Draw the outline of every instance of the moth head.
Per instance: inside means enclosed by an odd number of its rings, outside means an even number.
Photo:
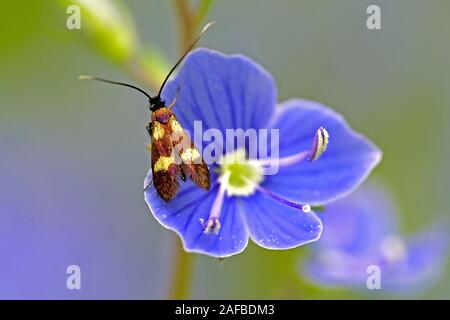
[[[168,123],[173,113],[169,108],[165,107],[162,107],[153,111],[154,112],[154,116],[157,121],[163,124],[164,124]]]
[[[150,108],[151,111],[154,112],[160,109],[165,107],[165,101],[160,98],[159,96],[157,96],[149,98]]]

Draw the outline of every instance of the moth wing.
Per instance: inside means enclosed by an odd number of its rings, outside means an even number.
[[[196,185],[206,190],[210,190],[210,175],[209,170],[206,164],[205,164],[202,159],[202,163],[198,164],[181,164],[180,167],[181,170],[185,176],[190,178]]]
[[[210,174],[208,168],[196,147],[174,116],[169,123],[173,134],[173,147],[179,164],[180,174],[183,180],[190,179],[198,186],[207,190],[210,190]]]
[[[178,175],[181,173],[175,162],[173,151],[173,146],[170,132],[171,130],[169,125],[161,123],[153,119],[152,124],[151,155],[153,182],[154,186],[159,196],[167,202],[175,196],[179,189]]]

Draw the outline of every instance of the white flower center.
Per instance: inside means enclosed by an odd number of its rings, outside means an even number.
[[[249,196],[255,193],[257,188],[264,178],[264,174],[263,167],[259,161],[253,161],[246,159],[246,154],[244,149],[238,149],[231,153],[225,155],[221,158],[220,165],[220,173],[221,177],[219,179],[220,183],[225,186],[228,196]]]

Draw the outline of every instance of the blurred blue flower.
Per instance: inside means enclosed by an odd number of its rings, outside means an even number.
[[[175,79],[169,83],[163,93],[164,100],[172,101],[179,87],[180,91],[174,110],[182,126],[193,136],[195,121],[201,120],[204,129],[217,128],[226,136],[226,129],[279,129],[279,172],[274,175],[263,175],[264,163],[271,161],[260,157],[248,159],[248,150],[234,149],[223,156],[221,164],[211,164],[211,188],[208,193],[190,182],[182,183],[178,195],[168,203],[159,199],[153,187],[145,191],[145,198],[153,215],[163,226],[176,232],[181,238],[186,251],[201,253],[216,257],[226,257],[242,252],[247,245],[249,238],[262,247],[273,249],[288,249],[317,240],[322,232],[322,223],[307,204],[323,204],[346,195],[358,186],[378,163],[381,157],[379,149],[364,137],[354,132],[340,115],[319,103],[307,100],[293,99],[276,106],[276,87],[270,74],[252,60],[241,55],[226,55],[206,49],[197,49],[189,55]],[[196,145],[205,147],[211,142],[195,141]],[[146,186],[151,180],[151,171],[144,182]],[[323,154],[329,135],[331,143]],[[235,160],[242,157],[249,161],[242,163]]]
[[[98,167],[107,168],[102,161],[100,165],[92,164],[92,156],[84,160],[72,143],[69,148],[50,139],[40,142],[36,136],[30,137],[22,132],[16,134],[7,132],[0,144],[1,156],[0,165],[0,299],[142,299],[150,297],[159,298],[165,287],[163,265],[156,263],[160,248],[139,248],[139,244],[156,240],[148,231],[148,227],[136,228],[140,221],[123,214],[126,210],[138,211],[140,206],[133,209],[134,197],[123,197],[116,201],[110,199],[123,191],[108,187],[114,184],[114,177],[110,178],[110,171],[102,172]],[[66,287],[67,267],[76,264],[82,271],[82,290],[70,290]],[[82,150],[89,150],[83,144]],[[124,273],[127,277],[117,277]],[[131,229],[134,233],[130,238]],[[125,198],[131,198],[127,203]]]
[[[367,280],[374,270],[369,266],[376,266],[380,272],[380,288],[389,292],[404,292],[417,293],[431,285],[443,269],[448,245],[448,238],[443,229],[444,224],[431,226],[419,233],[406,239],[400,237],[396,214],[396,209],[386,190],[379,185],[370,185],[363,187],[349,197],[327,205],[324,213],[320,216],[324,225],[324,231],[321,238],[315,245],[312,258],[305,266],[304,272],[308,278],[315,282],[326,286],[337,287],[367,289]]]

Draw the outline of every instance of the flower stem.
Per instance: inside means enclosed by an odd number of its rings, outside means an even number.
[[[179,32],[180,38],[180,52],[184,52],[192,43],[195,31],[195,13],[192,9],[188,1],[186,0],[173,0],[174,7],[178,16]]]
[[[192,254],[185,252],[181,244],[181,241],[177,238],[173,242],[173,256],[172,269],[170,281],[170,285],[167,299],[176,300],[187,299],[189,295],[189,290],[191,279],[190,280],[193,258]]]
[[[168,299],[185,299],[188,297],[190,289],[192,270],[193,254],[185,252],[185,251],[178,236],[173,242],[173,255],[172,270],[168,295]],[[179,32],[179,46],[180,56],[184,53],[186,49],[190,47],[194,39],[196,29],[201,21],[206,15],[212,4],[212,0],[202,0],[197,10],[192,8],[188,0],[172,0],[176,12],[178,16]]]
[[[154,90],[158,90],[159,86],[159,79],[156,78],[158,77],[150,76],[146,71],[145,73],[144,66],[136,59],[128,61],[124,66],[129,75],[135,79],[143,83],[147,86]]]
[[[198,28],[203,22],[207,16],[210,9],[212,5],[213,1],[214,0],[201,0],[199,4],[197,9],[197,13],[195,19],[195,28]]]

